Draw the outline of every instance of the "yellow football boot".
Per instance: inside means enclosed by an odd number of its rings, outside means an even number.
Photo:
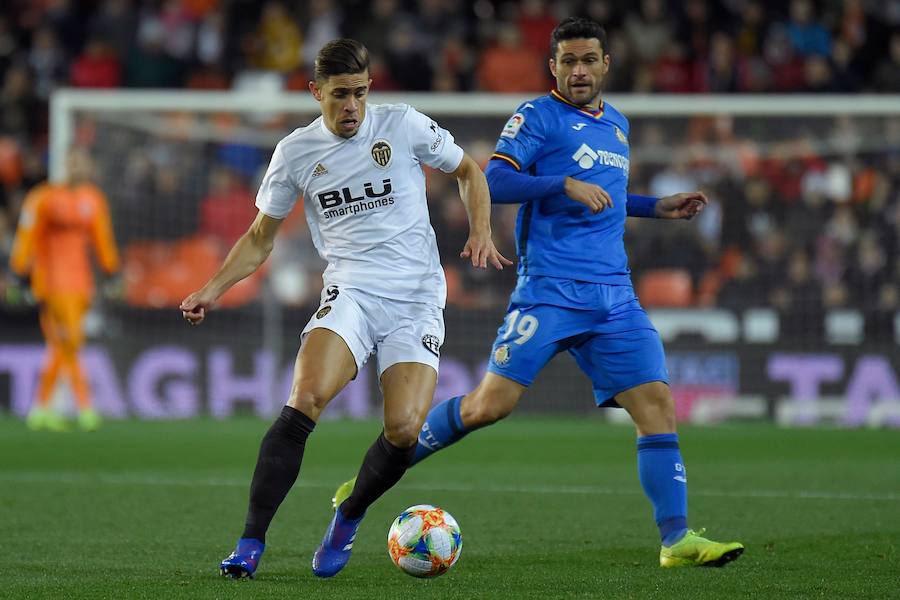
[[[46,408],[35,406],[29,412],[26,418],[26,426],[33,431],[45,430],[59,432],[63,432],[68,430],[68,425],[63,417],[54,411]]]
[[[343,503],[351,494],[354,488],[356,480],[356,476],[352,479],[345,482],[338,487],[332,500],[332,507],[335,509]]]
[[[689,530],[681,540],[671,546],[663,546],[660,551],[660,566],[665,568],[700,566],[721,567],[728,563],[737,559],[744,552],[744,545],[738,542],[720,543],[700,537],[706,530],[701,528],[699,531]]]
[[[81,411],[78,416],[78,424],[81,429],[88,432],[98,430],[102,423],[102,419],[97,411],[92,408],[88,408]]]

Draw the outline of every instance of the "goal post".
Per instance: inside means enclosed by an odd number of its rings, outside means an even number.
[[[50,105],[50,177],[57,180],[63,172],[65,151],[74,140],[74,113],[80,110],[93,110],[114,113],[137,111],[167,111],[269,113],[315,112],[319,105],[310,94],[302,92],[259,95],[247,92],[136,90],[88,90],[64,88],[53,93]],[[738,95],[696,95],[649,94],[645,95],[611,95],[606,99],[629,117],[656,116],[688,117],[696,115],[767,116],[832,116],[838,114],[873,116],[897,114],[900,96],[896,95]],[[511,114],[515,107],[534,98],[533,94],[447,93],[384,93],[372,92],[369,101],[373,103],[407,103],[428,114],[455,116],[475,115],[500,117]]]
[[[702,422],[748,418],[770,419],[785,424],[831,422],[853,425],[900,425],[900,265],[896,262],[900,241],[900,179],[896,155],[900,142],[900,95],[726,95],[611,95],[605,99],[629,118],[630,190],[653,196],[699,188],[711,198],[710,208],[693,223],[628,219],[626,240],[635,286],[666,346],[671,385],[681,419]],[[307,93],[284,93],[61,89],[51,96],[50,177],[61,179],[68,147],[89,149],[98,167],[99,184],[106,191],[125,262],[125,294],[102,301],[95,312],[94,339],[88,358],[100,405],[110,414],[163,418],[248,411],[270,415],[285,399],[300,329],[317,305],[323,266],[313,251],[301,213],[288,220],[271,259],[259,275],[239,285],[203,327],[187,329],[175,318],[178,295],[208,277],[254,212],[253,195],[277,140],[319,115],[319,104]],[[465,238],[465,216],[452,180],[429,174],[429,205],[450,288],[438,398],[465,392],[479,381],[514,282],[514,273],[475,273],[457,258]],[[407,103],[441,122],[478,161],[486,162],[506,119],[533,95],[371,93],[369,103]],[[567,355],[555,360],[533,385],[523,411],[594,414],[591,385]],[[357,417],[380,412],[376,377],[369,369],[358,377],[329,413]],[[492,229],[502,252],[514,254],[515,206],[494,206]],[[24,386],[9,392],[17,406],[26,402]]]

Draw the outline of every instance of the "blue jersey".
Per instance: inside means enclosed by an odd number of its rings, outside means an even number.
[[[567,197],[564,193],[538,198],[523,198],[516,225],[519,276],[545,276],[614,285],[632,285],[623,239],[626,216],[626,196],[629,168],[628,120],[608,103],[602,103],[597,114],[568,102],[555,89],[549,95],[522,104],[505,127],[497,144],[494,158],[506,160],[521,172],[539,176],[568,176],[598,185],[608,192],[614,205],[595,215],[585,206]]]

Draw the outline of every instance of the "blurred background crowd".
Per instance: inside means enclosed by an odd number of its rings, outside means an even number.
[[[607,25],[612,66],[606,89],[612,93],[900,93],[900,0],[765,1],[749,0],[701,0],[458,2],[447,0],[250,1],[244,0],[7,0],[0,9],[0,255],[5,260],[24,193],[47,175],[48,98],[58,87],[117,88],[253,89],[262,93],[305,89],[315,54],[326,41],[341,36],[357,37],[371,49],[376,91],[400,91],[544,93],[553,85],[547,67],[549,33],[562,17],[580,13]],[[782,330],[820,336],[825,312],[849,307],[866,314],[866,335],[893,337],[893,317],[900,304],[900,117],[894,116],[806,118],[634,118],[631,133],[631,192],[660,195],[702,188],[713,202],[697,223],[660,224],[630,219],[628,246],[639,294],[648,306],[773,307],[782,314]],[[276,140],[316,115],[280,115],[258,124],[240,116],[156,115],[122,119],[96,114],[79,119],[76,140],[96,157],[98,181],[110,199],[115,229],[126,260],[124,302],[136,307],[165,308],[207,275],[254,215],[253,195]],[[452,181],[429,175],[433,221],[450,281],[450,305],[465,308],[502,307],[513,284],[514,272],[499,276],[464,269],[457,257],[466,237],[465,214]],[[292,220],[267,272],[277,299],[293,307],[317,303],[321,269],[300,217]],[[487,161],[504,119],[452,119],[435,115],[482,164]],[[515,207],[497,207],[494,231],[503,252],[512,256]],[[259,299],[262,284],[250,281],[230,302],[237,307]],[[0,281],[3,290],[13,286],[7,273]]]

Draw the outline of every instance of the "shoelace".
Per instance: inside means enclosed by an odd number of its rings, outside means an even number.
[[[706,529],[707,528],[703,527],[697,530],[689,529],[688,530],[688,535],[694,535],[698,537],[701,537],[706,531]]]

